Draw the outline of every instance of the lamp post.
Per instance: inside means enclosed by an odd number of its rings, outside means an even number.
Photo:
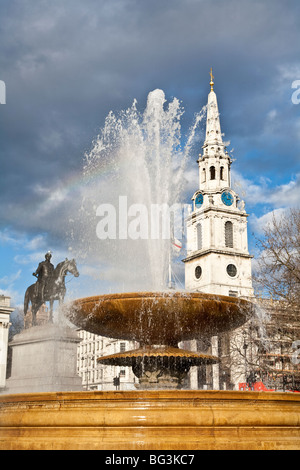
[[[248,378],[247,369],[247,354],[248,344],[246,342],[246,332],[244,329],[243,334],[243,338],[244,336],[243,343],[244,356],[245,372],[245,382],[247,385],[247,376]]]

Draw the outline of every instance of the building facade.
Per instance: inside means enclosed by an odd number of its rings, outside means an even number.
[[[83,330],[79,330],[78,334],[81,340],[77,350],[77,373],[82,379],[82,385],[85,390],[135,390],[135,384],[139,382],[129,367],[124,367],[101,365],[96,361],[100,357],[136,348],[136,342],[122,341],[99,336]],[[117,379],[115,386],[114,379]]]
[[[5,388],[6,382],[7,359],[8,347],[8,336],[10,321],[10,314],[15,310],[11,306],[11,300],[9,296],[0,295],[0,390]]]
[[[286,301],[269,299],[257,299],[257,307],[264,312],[264,316],[259,325],[256,319],[256,324],[253,329],[253,320],[248,329],[245,341],[247,346],[247,350],[245,356],[247,363],[246,383],[248,387],[253,388],[254,384],[258,382],[263,384],[266,389],[280,391],[295,391],[300,392],[300,325],[299,321],[300,317],[300,306],[291,308]],[[250,355],[253,349],[255,349],[255,354]]]

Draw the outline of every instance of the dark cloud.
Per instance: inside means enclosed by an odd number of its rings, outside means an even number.
[[[281,173],[276,168],[285,156],[284,178],[292,174],[299,163],[300,144],[299,109],[291,103],[291,82],[299,77],[286,74],[285,70],[300,70],[299,51],[300,47],[299,32],[300,5],[297,0],[240,1],[176,0],[143,2],[135,0],[92,0],[38,1],[12,0],[1,2],[0,33],[0,78],[7,83],[7,104],[0,107],[1,193],[0,224],[34,232],[41,230],[49,233],[54,239],[62,236],[61,225],[52,222],[54,216],[59,220],[66,220],[70,205],[75,208],[75,201],[63,196],[63,184],[67,177],[80,171],[84,153],[90,146],[110,109],[118,110],[130,106],[134,98],[144,107],[148,91],[158,87],[164,89],[168,98],[176,96],[182,101],[186,111],[184,125],[190,125],[193,114],[205,104],[208,91],[208,71],[213,65],[223,129],[236,150],[237,170],[253,178],[258,171]],[[49,207],[49,194],[52,190],[53,207]],[[293,149],[289,143],[293,136]]]

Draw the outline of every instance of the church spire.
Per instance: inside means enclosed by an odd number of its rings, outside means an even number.
[[[210,73],[210,91],[208,95],[206,128],[205,139],[202,149],[204,154],[200,154],[198,162],[199,166],[199,172],[200,182],[199,187],[201,191],[211,191],[222,190],[231,185],[230,178],[230,170],[231,160],[226,148],[225,144],[222,139],[220,120],[217,98],[214,88],[214,77],[211,68]]]
[[[219,145],[223,146],[220,122],[217,98],[213,88],[214,84],[214,77],[212,73],[212,68],[210,72],[211,79],[210,84],[211,90],[208,96],[207,112],[206,135],[204,144],[204,148],[211,145]]]
[[[210,83],[211,89],[212,92],[213,90],[214,80],[213,82],[214,77],[212,73],[212,69],[211,67],[210,73],[211,79]]]

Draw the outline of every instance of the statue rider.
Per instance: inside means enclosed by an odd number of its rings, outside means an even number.
[[[37,270],[32,274],[38,278],[38,279],[36,283],[37,290],[37,294],[40,299],[44,304],[44,295],[45,287],[47,283],[52,276],[54,272],[54,267],[52,263],[50,261],[52,256],[50,251],[48,251],[45,256],[45,261],[39,263]]]

